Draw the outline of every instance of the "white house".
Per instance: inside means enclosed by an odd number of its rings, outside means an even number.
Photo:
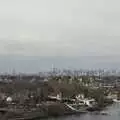
[[[12,102],[13,101],[12,97],[7,97],[6,100],[8,102]]]

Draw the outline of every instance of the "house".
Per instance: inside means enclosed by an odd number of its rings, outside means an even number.
[[[62,99],[62,94],[60,93],[56,95],[50,95],[48,96],[48,100],[53,101],[61,101]]]

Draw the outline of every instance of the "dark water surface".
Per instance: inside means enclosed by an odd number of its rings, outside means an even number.
[[[51,118],[45,119],[43,120],[120,120],[120,104],[115,104],[109,107],[105,110],[103,111],[106,111],[111,114],[109,115],[104,116],[106,115],[97,115],[88,113],[86,114],[82,114],[78,116],[79,115],[75,116],[76,115],[71,116],[67,116],[55,118]]]

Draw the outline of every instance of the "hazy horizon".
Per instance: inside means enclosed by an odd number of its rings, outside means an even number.
[[[5,72],[12,73],[14,69],[17,72],[24,72],[33,73],[43,71],[50,71],[52,68],[52,64],[53,64],[55,68],[62,69],[96,69],[119,69],[120,67],[120,56],[118,57],[106,56],[86,56],[70,57],[58,56],[54,57],[50,56],[47,57],[43,56],[44,57],[36,56],[23,56],[17,55],[13,56],[12,55],[8,56],[4,56],[0,57],[0,73],[3,72]]]

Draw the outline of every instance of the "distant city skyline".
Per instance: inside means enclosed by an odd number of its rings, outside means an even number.
[[[112,61],[113,57],[112,56],[107,57],[97,56],[90,56],[72,57],[64,57],[60,56],[56,57],[47,57],[29,56],[4,56],[0,57],[0,72],[12,72],[14,69],[17,72],[33,72],[48,71],[52,70],[53,64],[55,68],[62,69],[120,69],[120,58],[119,56],[114,58],[114,61]]]

